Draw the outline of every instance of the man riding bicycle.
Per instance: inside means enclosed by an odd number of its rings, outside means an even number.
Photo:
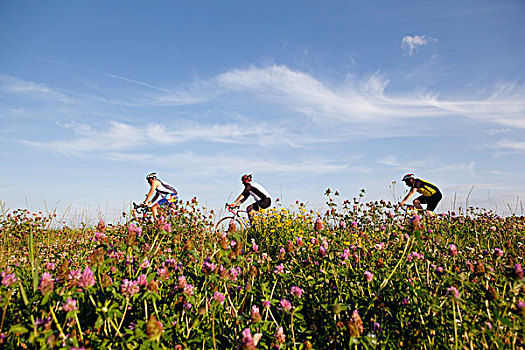
[[[403,200],[399,203],[398,207],[404,205],[417,191],[422,195],[414,199],[413,203],[416,208],[422,210],[421,204],[425,204],[427,205],[425,213],[431,217],[436,216],[433,212],[442,198],[442,195],[438,187],[431,183],[427,181],[417,178],[415,178],[413,174],[406,174],[402,180],[407,186],[411,188],[409,192]]]
[[[264,187],[257,183],[252,180],[252,174],[246,174],[241,177],[241,180],[244,186],[244,190],[235,201],[228,206],[231,208],[237,207],[241,203],[247,200],[250,195],[254,197],[255,202],[247,207],[247,211],[251,221],[253,214],[261,209],[267,209],[271,204],[271,200],[270,196],[268,192]]]
[[[176,202],[177,198],[177,191],[172,186],[165,182],[157,178],[157,175],[154,171],[146,176],[147,181],[151,187],[147,195],[143,205],[151,207],[153,215],[154,220],[158,219],[157,218],[158,208],[162,205],[171,204]]]

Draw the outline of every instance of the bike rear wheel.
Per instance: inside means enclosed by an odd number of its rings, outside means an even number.
[[[237,230],[246,228],[246,225],[241,221],[237,218],[232,216],[230,217],[225,217],[218,221],[218,222],[215,227],[216,231],[223,232],[228,232],[235,231]]]

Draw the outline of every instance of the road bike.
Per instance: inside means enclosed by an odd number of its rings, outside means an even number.
[[[149,207],[142,203],[136,204],[138,203],[133,202],[133,207],[132,216],[133,216],[129,223],[140,225],[153,222],[153,214],[150,207]]]
[[[239,229],[245,229],[251,226],[248,214],[245,210],[241,210],[239,206],[235,207],[231,207],[226,203],[225,207],[229,212],[226,216],[220,219],[217,223],[215,227],[216,231],[225,232],[235,231]]]

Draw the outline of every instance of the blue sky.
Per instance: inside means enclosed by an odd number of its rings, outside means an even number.
[[[353,198],[364,187],[368,200],[391,199],[407,191],[399,179],[409,171],[440,186],[445,197],[437,211],[447,211],[468,203],[497,210],[502,214],[521,213],[521,202],[525,195],[525,2],[521,1],[159,1],[50,1],[0,0],[0,198],[5,208],[54,209],[110,218],[134,201],[142,200],[148,188],[143,176],[152,171],[176,187],[185,200],[195,196],[210,208],[218,208],[241,191],[240,175],[248,173],[286,204],[301,200],[316,208],[322,205],[326,188],[338,189],[343,198]]]

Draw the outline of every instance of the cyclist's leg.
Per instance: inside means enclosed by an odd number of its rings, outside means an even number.
[[[414,207],[420,210],[422,210],[423,209],[421,205],[422,204],[426,204],[427,202],[427,197],[426,197],[422,195],[413,200],[413,203]]]
[[[436,216],[433,212],[442,198],[442,193],[438,192],[427,198],[426,202],[427,202],[426,213],[429,217],[433,217],[432,218]]]
[[[154,221],[156,221],[158,217],[158,212],[161,205],[166,205],[168,202],[165,198],[161,198],[155,202],[152,206],[151,208],[152,210]]]

